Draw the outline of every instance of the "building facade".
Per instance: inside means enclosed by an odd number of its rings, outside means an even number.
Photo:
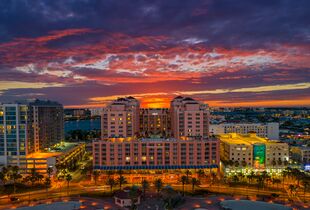
[[[7,165],[13,158],[19,166],[19,159],[23,158],[29,154],[43,150],[59,142],[64,139],[64,133],[63,110],[62,105],[55,102],[35,100],[21,103],[11,104],[0,104],[0,163],[3,165]]]
[[[117,99],[103,109],[102,122],[102,139],[93,141],[92,149],[93,155],[93,164],[95,169],[106,170],[122,170],[133,169],[137,170],[141,169],[145,170],[184,169],[192,169],[219,168],[219,141],[215,138],[210,138],[208,134],[209,111],[207,105],[190,98],[184,98],[180,96],[172,100],[170,110],[165,108],[151,109],[139,109],[139,101],[131,97]],[[138,135],[134,135],[136,131],[138,131]],[[137,126],[140,130],[135,130]]]
[[[168,108],[151,108],[147,109],[144,108],[140,109],[140,135],[145,137],[154,136],[159,136],[164,137],[169,136],[171,135],[170,130],[171,132],[171,123],[170,112]]]
[[[277,141],[269,140],[265,138],[258,137],[255,133],[243,134],[232,133],[226,134],[219,135],[220,143],[220,156],[223,163],[227,165],[231,165],[234,167],[239,167],[239,166],[259,169],[279,167],[284,167],[288,164],[289,158],[289,147],[287,143]]]
[[[192,169],[217,168],[219,163],[219,141],[216,139],[187,140],[167,139],[153,139],[151,138],[135,140],[129,139],[125,139],[115,138],[117,139],[97,140],[93,140],[93,164],[95,169],[110,170],[145,169]]]
[[[171,110],[171,124],[172,134],[174,138],[195,137],[200,138],[209,136],[209,110],[208,105],[197,101],[191,98],[187,97],[178,96],[171,101],[170,112]]]
[[[64,140],[64,113],[63,106],[56,102],[50,101],[46,101],[36,100],[29,103],[28,106],[28,121],[32,128],[28,128],[28,135],[34,141],[29,141],[28,148],[28,153],[43,151]]]
[[[0,107],[0,163],[3,165],[7,165],[10,158],[17,158],[24,157],[27,153],[27,132],[28,128],[27,119],[28,106],[20,104],[2,104]]]
[[[297,147],[292,147],[290,151],[291,151],[291,156],[294,161],[298,163],[304,164],[305,165],[309,165],[310,163],[310,147],[306,146],[295,146]]]
[[[126,98],[119,98],[111,103],[103,109],[102,115],[101,122],[102,139],[107,138],[118,138],[133,137],[139,133],[139,111],[140,105],[139,101],[132,97],[128,97]]]
[[[222,124],[211,124],[210,127],[210,134],[217,135],[221,134],[232,133],[247,134],[251,132],[255,132],[259,137],[266,137],[273,140],[279,140],[279,124],[277,123],[268,123],[264,124],[260,123],[224,123]]]

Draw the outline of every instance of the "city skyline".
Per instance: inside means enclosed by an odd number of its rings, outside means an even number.
[[[1,1],[0,9],[0,102],[9,102],[30,98],[40,98],[58,101],[66,107],[102,107],[118,97],[132,96],[140,100],[142,107],[169,107],[169,102],[178,95],[189,96],[213,106],[310,106],[310,60],[308,59],[310,50],[309,1],[237,1],[229,3],[225,1],[156,1],[152,2],[140,1],[52,1],[42,1],[38,2],[28,1]]]

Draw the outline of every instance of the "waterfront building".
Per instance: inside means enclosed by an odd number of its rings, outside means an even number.
[[[90,114],[92,117],[97,116],[101,116],[102,108],[91,108],[93,109],[89,109],[90,113]]]
[[[265,138],[259,137],[253,132],[248,134],[239,134],[235,133],[223,134],[219,135],[220,143],[220,157],[223,163],[227,166],[233,168],[248,168],[262,170],[276,168],[284,168],[287,166],[289,159],[289,148],[288,144],[274,140],[269,140]]]
[[[178,96],[171,101],[170,112],[171,110],[171,123],[172,133],[173,137],[177,139],[185,137],[195,137],[200,138],[209,136],[209,110],[208,105],[197,101],[191,98],[187,97]]]
[[[170,136],[171,127],[171,123],[170,112],[168,108],[141,108],[140,111],[140,132],[141,136],[146,136],[144,137],[153,136],[161,136],[163,137]]]
[[[125,98],[119,98],[111,103],[106,107],[103,110],[101,122],[102,139],[107,138],[120,138],[133,137],[139,133],[139,112],[140,104],[138,100],[132,97],[127,97]]]
[[[279,140],[279,123],[265,123],[267,124],[259,123],[224,123],[220,124],[211,124],[210,127],[210,134],[217,135],[221,134],[232,133],[247,134],[251,132],[255,132],[259,137],[266,137],[273,140]]]

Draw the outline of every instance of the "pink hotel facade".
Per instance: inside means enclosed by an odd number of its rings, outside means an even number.
[[[157,120],[156,109],[149,110],[156,119],[152,118],[151,127],[138,124],[141,123],[151,123],[140,119],[148,110],[143,109],[143,115],[139,115],[140,111],[139,101],[132,97],[120,98],[110,104],[103,110],[102,119],[102,140],[93,140],[93,161],[94,169],[107,170],[131,170],[148,169],[152,170],[175,169],[195,169],[218,168],[219,164],[219,140],[209,136],[209,111],[207,105],[189,98],[178,96],[171,103],[170,111],[166,112],[169,116],[165,117],[161,109],[157,109],[159,113]],[[166,130],[165,136],[153,135],[145,137],[141,134],[146,132],[142,129],[148,128],[147,133],[152,133],[152,127],[157,130]],[[170,119],[169,124],[163,123],[161,119]],[[163,128],[160,126],[168,126]]]

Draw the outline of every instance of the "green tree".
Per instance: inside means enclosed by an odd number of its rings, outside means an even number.
[[[280,185],[281,181],[282,180],[275,178],[272,179],[272,184],[277,186],[278,189],[279,187],[279,183]]]
[[[159,178],[154,181],[154,185],[157,191],[158,196],[159,194],[159,193],[163,186],[163,182],[161,178]]]
[[[117,182],[119,185],[119,189],[121,189],[123,184],[126,184],[127,182],[126,178],[122,175],[119,175],[118,179],[117,177]]]
[[[253,179],[255,178],[255,174],[254,171],[251,171],[251,173],[247,175],[248,183],[251,184],[252,184]]]
[[[7,181],[8,183],[9,177],[9,171],[7,167],[2,167],[0,174],[0,179],[4,187],[5,184],[6,186]]]
[[[292,184],[290,184],[288,188],[289,188],[291,194],[294,195],[297,190],[297,186]]]
[[[110,186],[110,191],[112,195],[112,193],[113,188],[116,184],[116,183],[113,177],[108,177],[107,182],[106,180],[106,184]]]
[[[98,170],[94,170],[93,172],[93,176],[95,183],[96,186],[97,184],[98,178],[100,175],[100,171]]]
[[[146,191],[149,187],[149,182],[145,179],[143,179],[141,185],[142,185],[143,193],[143,198],[145,198],[145,195]]]
[[[201,178],[205,176],[205,174],[204,170],[200,169],[197,171],[198,177],[202,177]]]
[[[188,182],[188,180],[187,176],[182,176],[180,180],[180,181],[182,184],[182,193],[184,197],[185,191],[185,184],[189,183]]]
[[[32,188],[36,182],[43,179],[43,175],[41,175],[41,174],[37,172],[35,168],[31,168],[30,173],[26,178],[26,179],[30,181]]]
[[[192,178],[191,180],[192,188],[193,193],[195,189],[195,186],[198,186],[200,182],[197,178]]]
[[[129,192],[129,196],[131,201],[131,204],[130,209],[134,210],[137,209],[136,202],[137,204],[138,196],[139,196],[138,192],[138,188],[136,186],[132,186]]]
[[[16,191],[16,182],[22,178],[21,174],[19,172],[19,167],[17,166],[13,166],[10,171],[11,171],[10,175],[9,175],[11,180],[13,181],[13,190],[14,188],[13,192],[15,195]]]
[[[69,195],[69,188],[70,186],[69,185],[72,180],[72,175],[68,173],[67,175],[66,173],[65,179],[67,183],[67,195]]]
[[[53,173],[53,168],[52,167],[48,167],[47,170],[48,178],[51,178],[51,174]]]
[[[48,177],[46,177],[44,183],[44,184],[46,188],[46,194],[48,198],[48,188],[50,187],[51,183],[51,179]]]
[[[186,170],[186,177],[188,181],[189,179],[189,175],[191,175],[192,174],[190,170]]]
[[[306,200],[306,191],[309,189],[310,185],[310,180],[307,178],[306,178],[302,180],[303,190],[304,196],[303,194],[304,200],[305,202]]]

